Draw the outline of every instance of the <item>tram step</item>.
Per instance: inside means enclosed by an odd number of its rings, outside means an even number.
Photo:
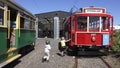
[[[15,60],[21,56],[21,54],[19,54],[11,58],[0,64],[0,68],[1,68],[6,65],[10,63]]]
[[[15,60],[21,56],[21,54],[19,54],[15,56],[10,59],[9,58],[6,62],[10,63],[11,62]]]

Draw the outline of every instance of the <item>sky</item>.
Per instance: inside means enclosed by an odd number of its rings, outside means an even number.
[[[120,0],[15,0],[16,2],[29,11],[33,14],[43,13],[55,11],[65,11],[69,12],[72,7],[74,7],[74,10],[76,10],[80,8],[87,7],[91,6],[98,7],[106,8],[106,11],[110,13],[114,18],[114,25],[120,25],[120,6],[119,8],[120,4]]]

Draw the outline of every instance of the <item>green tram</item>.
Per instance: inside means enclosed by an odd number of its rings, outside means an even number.
[[[35,43],[35,25],[36,19],[34,15],[33,15],[22,7],[15,2],[13,1],[15,0],[0,0],[0,67],[1,67],[7,64],[20,57],[22,55],[20,54],[19,53],[20,49],[28,45]]]

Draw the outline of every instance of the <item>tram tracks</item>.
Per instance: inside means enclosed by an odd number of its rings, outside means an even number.
[[[78,68],[78,57],[75,56],[74,61],[74,67],[72,68]]]
[[[79,59],[81,59],[75,56],[74,59],[74,67],[72,68],[79,68],[79,62],[80,64]],[[99,59],[104,63],[107,68],[112,68],[112,66],[102,57],[98,57],[98,59]],[[96,57],[94,60],[97,59]],[[82,62],[81,61],[81,63],[82,63]],[[95,63],[96,63],[96,62],[95,61]]]
[[[104,63],[108,68],[112,68],[112,67],[106,60],[101,57],[99,57]]]

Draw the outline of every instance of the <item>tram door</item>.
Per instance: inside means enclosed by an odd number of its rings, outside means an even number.
[[[14,47],[16,42],[16,28],[15,30],[16,26],[16,22],[17,16],[17,11],[11,8],[9,8],[7,17],[9,18],[7,18],[8,22],[8,37],[9,41],[8,48]]]

